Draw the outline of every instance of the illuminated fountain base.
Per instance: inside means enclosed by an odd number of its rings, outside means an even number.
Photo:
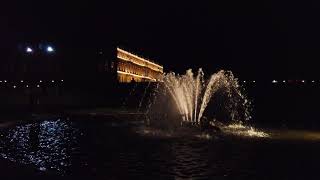
[[[220,123],[228,124],[238,122],[250,120],[250,101],[242,94],[241,89],[236,78],[233,76],[232,72],[222,70],[216,73],[212,74],[208,80],[205,80],[203,70],[199,69],[197,74],[194,74],[191,69],[183,75],[172,73],[165,74],[163,77],[163,81],[159,84],[154,94],[153,99],[149,106],[147,113],[148,118],[147,123],[152,126],[164,129],[191,128],[207,132],[221,132]]]
[[[217,126],[213,125],[209,127],[203,128],[195,126],[189,124],[185,124],[175,129],[162,129],[154,127],[146,126],[148,127],[139,128],[136,132],[146,137],[159,138],[166,138],[164,139],[173,138],[182,138],[180,137],[189,138],[194,138],[210,140],[215,139],[222,139],[230,137],[247,138],[277,138],[277,136],[273,137],[275,136],[271,132],[255,128],[256,127],[240,124],[233,124]]]

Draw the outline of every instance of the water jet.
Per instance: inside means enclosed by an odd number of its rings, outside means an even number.
[[[206,80],[202,69],[200,68],[195,75],[191,69],[187,70],[185,74],[181,75],[172,72],[164,74],[161,82],[155,91],[153,99],[150,104],[147,113],[149,119],[152,124],[168,128],[176,128],[180,126],[197,128],[204,130],[220,131],[215,119],[221,122],[230,123],[245,121],[250,120],[250,102],[247,98],[241,91],[241,87],[231,71],[221,70],[213,74]]]

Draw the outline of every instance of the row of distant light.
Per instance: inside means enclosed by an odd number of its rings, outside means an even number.
[[[41,86],[39,84],[35,86],[39,88]],[[17,86],[15,85],[13,85],[13,88],[17,88]],[[27,89],[29,86],[30,85],[26,85]]]
[[[38,84],[35,86],[39,88],[41,86]],[[14,88],[17,88],[17,86],[15,85],[11,86]],[[27,85],[25,87],[27,88],[31,86]]]
[[[2,80],[4,81],[0,80],[0,83],[4,82],[5,83],[9,82],[6,80]],[[52,83],[56,82],[54,81],[56,80],[51,80]],[[19,81],[22,83],[25,81],[23,80]],[[41,83],[44,81],[40,80],[38,81]],[[65,80],[60,80],[62,82]]]
[[[47,53],[53,53],[55,51],[53,47],[51,46],[47,46],[45,50],[46,50]],[[30,54],[34,52],[34,49],[30,46],[29,46],[25,48],[26,53],[29,53]]]
[[[272,80],[272,83],[275,83],[273,84],[281,82],[284,83],[290,82],[288,83],[295,82],[299,82],[304,83],[307,81],[303,80],[298,81],[292,80],[288,81],[284,80],[280,81],[276,80]],[[246,83],[252,83],[250,82],[255,83],[256,81],[255,80],[251,81],[248,81],[244,80],[241,82]],[[310,82],[314,83],[317,81],[313,80]]]
[[[0,83],[4,82],[5,83],[9,82],[6,80],[3,81],[1,80],[0,79]],[[35,86],[38,88],[41,86],[38,84]],[[13,85],[13,88],[17,88],[17,86],[15,85]],[[25,81],[22,80],[19,82],[23,83]],[[41,83],[44,81],[40,80],[38,81]],[[52,80],[50,81],[53,83],[56,81]],[[30,86],[28,85],[24,86],[28,88]],[[62,82],[65,80],[60,80]]]

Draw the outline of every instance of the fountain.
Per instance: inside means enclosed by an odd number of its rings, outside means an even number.
[[[184,125],[203,128],[210,126],[217,126],[217,122],[224,122],[231,123],[245,121],[250,119],[250,101],[248,101],[245,95],[241,93],[239,84],[237,80],[234,76],[231,71],[227,71],[221,70],[211,75],[209,79],[206,82],[203,70],[200,68],[195,75],[191,69],[187,70],[185,74],[181,75],[171,72],[164,75],[162,81],[154,93],[153,99],[149,106],[147,114],[151,123],[156,124],[163,124],[177,126]],[[210,111],[206,111],[210,107]]]

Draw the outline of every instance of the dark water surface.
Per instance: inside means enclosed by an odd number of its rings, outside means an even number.
[[[312,139],[304,138],[255,138],[231,136],[220,136],[209,138],[203,138],[191,133],[187,136],[183,135],[168,135],[164,133],[152,134],[152,130],[141,128],[140,122],[126,121],[100,120],[73,119],[52,119],[27,124],[19,125],[9,129],[3,129],[0,133],[0,152],[1,158],[8,159],[18,164],[24,163],[36,168],[44,173],[52,172],[62,178],[68,178],[109,179],[319,179],[318,173],[320,158],[320,141],[316,138]]]

